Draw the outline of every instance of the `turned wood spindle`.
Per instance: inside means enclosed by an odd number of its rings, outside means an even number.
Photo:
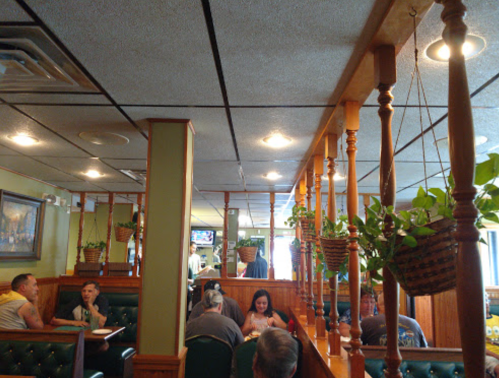
[[[223,238],[222,261],[222,270],[221,274],[222,278],[228,278],[227,265],[227,260],[228,238],[228,213],[230,198],[230,192],[224,192],[224,200],[225,204],[224,209],[224,215],[223,234]]]
[[[313,291],[313,265],[312,246],[312,242],[307,242],[307,264],[308,286],[307,316],[307,326],[315,325],[315,310],[313,304],[313,300],[314,296]],[[306,173],[307,199],[307,210],[311,212],[312,186],[314,185],[313,180],[313,169],[307,169]]]
[[[457,228],[455,237],[458,242],[457,267],[457,303],[459,319],[459,325],[463,354],[463,358],[466,377],[482,377],[484,373],[485,346],[484,309],[484,291],[478,245],[479,233],[474,224],[478,214],[473,202],[476,194],[476,190],[473,185],[474,178],[475,158],[474,130],[465,63],[462,48],[467,32],[467,28],[464,22],[466,8],[460,0],[436,0],[444,6],[441,17],[446,26],[443,32],[443,38],[450,50],[449,69],[448,122],[449,150],[451,169],[456,184],[452,194],[456,202],[453,214],[457,221]]]
[[[315,190],[316,195],[315,208],[315,218],[316,240],[315,240],[317,257],[321,251],[320,241],[319,236],[321,235],[322,227],[322,204],[321,183],[324,166],[324,157],[322,154],[314,155]],[[315,320],[316,330],[316,338],[326,338],[326,332],[324,315],[323,286],[323,271],[318,271],[316,275],[317,289],[317,315]],[[316,266],[322,263],[318,257],[316,259]]]
[[[359,378],[364,377],[364,355],[360,349],[361,343],[360,337],[361,333],[359,317],[360,303],[360,268],[358,252],[359,247],[358,242],[354,240],[349,243],[349,283],[351,310],[351,330],[350,328],[351,339],[350,344],[352,348],[349,354],[349,362],[351,378]],[[348,174],[347,195],[347,207],[349,223],[348,229],[350,234],[350,238],[357,238],[357,229],[352,223],[353,218],[358,214],[358,193],[356,173],[356,156],[357,150],[356,143],[357,141],[356,134],[359,128],[359,113],[360,107],[357,102],[346,102],[345,107],[345,112],[347,135]]]
[[[327,216],[332,222],[336,222],[336,203],[334,178],[337,153],[337,140],[338,138],[336,134],[328,134],[325,141],[327,162],[328,188],[328,197]],[[329,356],[340,356],[341,352],[341,342],[338,323],[339,315],[337,310],[338,288],[338,278],[336,274],[333,277],[329,278],[330,294],[330,311],[329,315],[330,319],[330,330],[328,334]]]
[[[140,234],[141,222],[142,200],[142,193],[139,193],[137,197],[137,203],[138,207],[137,214],[137,221],[135,237],[135,253],[134,260],[133,273],[132,273],[134,277],[138,277],[138,262],[140,247]]]
[[[86,194],[87,193],[84,192],[80,193],[80,206],[81,204],[80,211],[79,228],[78,232],[77,251],[77,257],[75,266],[74,271],[74,275],[78,275],[78,265],[81,261],[81,254],[82,240],[84,224],[84,216],[86,201]]]
[[[105,258],[104,273],[103,271],[104,276],[105,276],[109,275],[109,258],[111,246],[111,239],[113,227],[113,217],[114,203],[115,197],[114,193],[109,193],[109,200],[108,198],[109,206],[108,220],[107,229],[106,252]]]
[[[379,106],[378,112],[381,123],[380,177],[380,198],[383,206],[395,206],[396,183],[395,168],[391,123],[394,111],[391,105],[393,98],[391,91],[396,82],[396,60],[395,47],[390,45],[382,45],[375,50],[374,68],[375,74],[375,86],[379,92],[378,100]],[[387,335],[387,347],[385,357],[387,368],[385,374],[387,378],[403,378],[399,368],[402,359],[398,345],[399,286],[390,270],[386,266],[383,270],[383,287],[385,302],[385,311]],[[385,219],[385,237],[390,232],[392,220],[388,215]]]
[[[307,273],[306,267],[307,263],[306,258],[306,244],[304,239],[304,235],[303,228],[301,228],[301,237],[300,241],[301,245],[300,262],[302,280],[301,291],[300,314],[306,316],[307,314],[307,298],[306,277]],[[300,206],[305,208],[306,183],[305,177],[300,180]]]
[[[274,259],[274,237],[275,239],[274,230],[274,215],[275,197],[275,193],[270,193],[270,241],[269,245],[270,255],[270,260],[269,279],[271,280],[275,280]]]
[[[300,265],[295,265],[296,279],[297,283],[296,288],[296,295],[299,300],[300,298],[301,290],[300,273],[301,269]],[[300,199],[299,185],[299,183],[295,189],[295,206],[298,207]],[[301,229],[299,224],[296,224],[295,231],[295,237],[300,240],[301,240],[302,236],[301,235]]]

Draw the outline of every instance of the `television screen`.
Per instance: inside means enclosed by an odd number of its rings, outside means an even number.
[[[198,246],[212,246],[216,243],[215,242],[216,231],[212,230],[192,230],[191,233],[191,241],[195,242]]]

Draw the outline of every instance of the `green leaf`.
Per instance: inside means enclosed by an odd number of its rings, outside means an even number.
[[[409,221],[411,220],[411,214],[407,211],[402,210],[398,213],[406,220]]]
[[[322,272],[324,268],[324,264],[320,263],[322,264],[318,264],[316,270],[316,272]]]
[[[418,192],[418,197],[415,197],[412,201],[412,207],[415,208],[425,208],[426,201],[426,197],[420,197]]]
[[[498,176],[499,159],[499,155],[495,154],[489,154],[489,159],[477,165],[475,171],[475,185],[483,185],[487,183],[493,179]]]
[[[380,211],[382,207],[380,201],[375,197],[371,197],[374,203],[370,208],[375,212],[379,212]]]
[[[488,220],[492,221],[496,223],[499,223],[499,218],[496,213],[487,213],[486,215],[485,213],[483,217]]]
[[[327,270],[325,274],[325,276],[327,279],[332,278],[335,274],[335,272],[328,270]]]
[[[426,197],[426,193],[422,186],[420,186],[417,193],[417,197]]]
[[[430,188],[428,191],[436,196],[436,201],[443,204],[446,203],[446,194],[442,189],[438,188]]]
[[[413,230],[410,234],[410,235],[415,236],[422,236],[431,235],[435,233],[435,230],[433,230],[427,227],[417,227],[413,229]]]
[[[417,242],[415,238],[409,235],[408,235],[404,237],[402,244],[411,247],[415,247],[417,246]]]

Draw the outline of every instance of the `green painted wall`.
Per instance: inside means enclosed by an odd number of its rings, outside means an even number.
[[[175,355],[183,345],[184,339],[187,279],[187,263],[190,233],[190,210],[192,183],[192,136],[189,129],[187,133],[188,140],[185,140],[186,132],[186,125],[181,123],[156,123],[151,126],[149,135],[150,139],[149,160],[150,168],[148,180],[148,195],[146,227],[141,304],[140,354]],[[184,146],[187,146],[187,165],[184,166]],[[175,338],[177,331],[179,335],[178,344]],[[181,201],[185,194],[185,202]]]
[[[93,242],[101,240],[107,242],[107,229],[109,208],[109,204],[99,204],[95,213],[85,213],[84,218],[84,226],[82,240],[82,246],[87,240]],[[68,253],[67,270],[73,271],[76,260],[80,213],[74,211],[70,218],[70,231],[68,249]],[[110,262],[125,262],[127,254],[127,244],[115,241],[114,236],[114,226],[111,239]],[[113,226],[118,222],[129,222],[132,218],[132,204],[115,204],[113,210]],[[98,226],[94,226],[94,220],[96,216]],[[104,253],[100,261],[105,261]],[[83,253],[80,261],[84,261]]]
[[[11,281],[16,275],[29,272],[39,278],[46,277],[55,277],[65,273],[69,230],[69,221],[70,215],[66,213],[66,208],[47,205],[46,206],[42,244],[41,261],[30,261],[10,262],[2,261],[0,264],[0,281]],[[38,198],[42,198],[43,193],[53,194],[65,199],[69,205],[71,202],[71,193],[2,169],[0,167],[0,188],[9,191]]]

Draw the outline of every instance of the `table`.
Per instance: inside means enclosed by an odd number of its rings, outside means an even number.
[[[75,328],[68,331],[73,331],[84,330],[84,337],[85,341],[94,342],[99,342],[105,341],[110,339],[121,332],[125,329],[125,327],[115,326],[106,326],[101,329],[108,329],[112,331],[111,333],[99,335],[92,333],[91,329],[86,329],[82,327],[70,327]],[[44,329],[49,330],[55,330],[61,326],[44,325]]]

